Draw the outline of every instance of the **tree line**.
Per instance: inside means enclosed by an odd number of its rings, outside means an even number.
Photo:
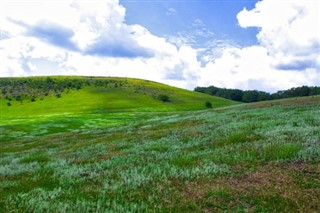
[[[93,77],[74,78],[54,77],[38,77],[32,78],[0,78],[0,97],[6,99],[10,101],[14,100],[22,102],[26,100],[33,102],[38,98],[42,100],[45,96],[52,95],[56,96],[57,98],[61,97],[63,93],[67,92],[74,90],[79,90],[83,88],[88,86],[99,87],[111,87],[113,88],[123,86],[127,81],[115,80],[108,80],[100,79]]]
[[[224,98],[236,101],[245,102],[249,103],[250,102],[256,102],[260,101],[273,100],[287,98],[307,96],[320,95],[320,87],[314,86],[315,87],[304,86],[292,88],[291,89],[278,91],[274,93],[270,93],[262,91],[254,90],[245,90],[245,91],[238,89],[232,89],[220,88],[213,86],[207,87],[195,87],[194,91],[203,93]]]

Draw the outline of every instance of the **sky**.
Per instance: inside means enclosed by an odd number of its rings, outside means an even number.
[[[151,80],[191,90],[198,86],[213,86],[248,90],[256,89],[271,92],[304,85],[313,86],[320,86],[320,1],[316,0],[166,0],[54,0],[0,0],[0,73],[0,77],[23,76],[69,75],[131,77]]]

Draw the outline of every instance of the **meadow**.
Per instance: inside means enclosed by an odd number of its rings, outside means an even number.
[[[58,98],[51,94],[33,102],[13,100],[11,106],[7,106],[7,99],[2,97],[1,104],[0,212],[320,212],[320,96],[250,104],[239,104],[227,100],[144,81],[144,85],[138,92],[133,89],[105,88],[88,86],[78,90],[71,90]],[[170,97],[171,102],[163,102],[151,96],[165,93]],[[212,101],[213,109],[205,109],[205,101]],[[132,84],[141,85],[141,81],[128,79]]]

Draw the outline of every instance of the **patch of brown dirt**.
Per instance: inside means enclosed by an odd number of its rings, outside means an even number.
[[[208,192],[213,193],[226,192],[236,196],[235,198],[230,200],[227,204],[229,207],[244,206],[249,204],[243,204],[241,199],[236,198],[239,194],[239,197],[248,195],[249,196],[268,196],[272,195],[279,196],[285,199],[290,200],[298,206],[297,212],[320,212],[320,164],[314,164],[302,162],[293,162],[287,163],[269,164],[261,167],[258,170],[241,175],[228,177],[222,177],[214,179],[208,179],[198,180],[184,184],[182,193],[185,199],[201,203],[208,200]],[[317,183],[311,187],[302,184],[309,178]],[[223,197],[219,200],[213,195],[210,199],[210,203],[219,203]],[[209,212],[214,210],[211,208],[204,207],[203,211]],[[254,213],[254,206],[248,206],[252,210]]]

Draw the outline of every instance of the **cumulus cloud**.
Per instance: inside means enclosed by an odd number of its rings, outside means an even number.
[[[250,10],[244,9],[238,13],[237,18],[240,26],[245,28],[250,27],[259,27],[259,32],[257,35],[258,45],[239,48],[225,48],[221,57],[215,58],[204,67],[200,84],[204,85],[213,84],[218,86],[248,89],[259,89],[271,91],[304,85],[320,85],[320,56],[319,58],[320,47],[319,2],[315,1],[305,1],[293,0],[287,1],[265,0],[257,2],[254,9]]]
[[[123,23],[125,14],[125,9],[116,1],[100,1],[93,4],[86,1],[70,1],[58,2],[54,4],[46,2],[45,3],[35,2],[29,2],[25,5],[18,5],[14,2],[5,2],[4,26],[2,30],[9,32],[14,36],[34,37],[45,42],[58,47],[87,54],[112,57],[148,57],[153,55],[151,50],[138,44],[135,39],[136,36],[131,27]],[[19,8],[25,8],[21,14]]]
[[[257,3],[255,8],[249,12],[245,9],[239,13],[237,17],[241,27],[259,27],[260,31],[257,36],[257,38],[262,46],[266,48],[269,54],[275,58],[274,66],[279,69],[283,68],[288,69],[304,70],[310,68],[319,67],[319,60],[318,56],[320,51],[320,42],[319,3],[316,1],[302,1],[296,0],[279,2],[274,0],[266,0]]]
[[[160,37],[153,35],[145,28],[139,25],[129,25],[125,23],[125,8],[119,4],[119,1],[111,1],[106,0],[93,3],[87,1],[29,2],[4,1],[5,10],[1,17],[1,29],[6,36],[2,37],[0,46],[1,76],[57,75],[88,75],[111,76],[121,76],[143,78],[172,84],[182,87],[194,88],[198,77],[192,74],[196,61],[195,54],[189,53],[196,50],[184,46],[179,48]],[[193,80],[189,78],[193,75]]]
[[[101,0],[94,3],[87,1],[14,1],[4,0],[1,5],[5,8],[1,16],[1,26],[2,36],[0,44],[0,76],[60,75],[86,75],[132,77],[153,80],[185,88],[192,89],[196,86],[206,86],[210,85],[246,89],[258,89],[270,91],[304,85],[313,85],[320,84],[319,25],[319,3],[315,1],[306,1],[290,0],[282,2],[274,0],[264,0],[258,2],[253,10],[242,9],[237,16],[240,28],[259,27],[259,32],[257,36],[258,44],[253,46],[240,47],[229,41],[214,39],[214,33],[207,29],[203,22],[199,19],[195,19],[191,24],[194,28],[191,33],[182,33],[169,39],[153,35],[143,26],[125,24],[125,8],[116,0]],[[197,46],[199,42],[207,45]]]

